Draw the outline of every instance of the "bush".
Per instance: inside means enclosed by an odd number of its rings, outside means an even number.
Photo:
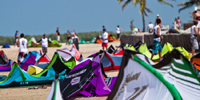
[[[77,33],[77,35],[80,39],[83,38],[87,41],[90,41],[92,38],[102,34],[101,30],[100,32],[96,32],[96,31],[94,32],[89,32],[81,33]],[[10,45],[14,45],[15,41],[15,38],[12,36],[0,36],[0,45],[2,45],[6,43],[8,43]],[[32,35],[34,36],[29,35],[25,35],[25,37],[28,41],[29,40],[33,37],[37,40],[35,41],[38,41],[44,36],[40,35]],[[61,34],[60,37],[60,42],[63,43],[67,42],[67,34],[65,33],[63,34]],[[57,38],[56,39],[56,34],[54,33],[50,33],[52,34],[47,34],[47,38],[51,38],[51,40],[56,40]],[[110,34],[116,37],[117,37],[117,34],[113,32],[107,32]],[[122,32],[121,35],[126,34],[130,34],[130,32]]]

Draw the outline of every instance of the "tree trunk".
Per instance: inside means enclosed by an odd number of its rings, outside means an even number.
[[[144,13],[142,13],[142,17],[143,25],[143,32],[145,32],[145,18]]]

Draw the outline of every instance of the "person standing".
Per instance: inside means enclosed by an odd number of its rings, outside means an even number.
[[[57,42],[60,42],[60,33],[59,28],[58,26],[56,32],[57,38]]]
[[[108,32],[107,34],[106,29],[103,29],[102,38],[102,48],[104,52],[104,48],[106,48],[107,51],[108,41]]]
[[[176,23],[178,22],[176,17],[173,23],[174,29],[177,29],[178,24]]]
[[[67,32],[67,44],[70,45],[71,34],[69,30]]]
[[[161,61],[161,52],[162,50],[161,41],[163,38],[163,36],[161,36],[161,23],[162,23],[161,19],[157,19],[156,22],[157,25],[154,27],[154,34],[153,45],[153,49],[151,59],[152,60],[155,53],[156,55],[159,51],[159,57]]]
[[[160,19],[162,24],[162,19],[160,17],[158,13],[157,16],[155,20],[155,26],[158,24],[156,23],[157,19]]]
[[[24,34],[22,33],[21,33],[19,41],[18,40],[17,45],[19,48],[18,62],[20,64],[24,58],[27,54],[28,50],[27,51],[28,44],[27,39],[24,38]]]
[[[198,26],[198,21],[193,21],[193,27],[192,25],[191,30],[190,41],[192,45],[191,44],[192,51],[192,55],[193,57],[195,53],[196,52],[194,51],[199,49],[199,47],[197,39],[197,35],[200,35],[198,31],[197,24]]]
[[[103,25],[102,27],[103,31],[105,29],[106,30],[105,26]]]
[[[153,26],[152,22],[150,22],[147,28],[147,30],[150,32],[148,33],[152,33],[153,32],[154,24]]]
[[[130,28],[132,33],[134,31],[132,30],[136,27],[133,25],[133,21],[134,21],[133,19],[130,23]]]
[[[181,24],[182,23],[179,16],[178,17],[177,21],[178,27],[177,25],[178,30],[180,30]]]
[[[47,53],[48,43],[49,42],[46,36],[46,34],[44,34],[42,40],[41,38],[40,42],[42,46],[42,50],[43,54],[46,54]]]
[[[117,25],[116,31],[117,35],[117,39],[119,39],[121,31],[121,29],[119,25]]]
[[[198,26],[197,24],[198,32],[200,31],[200,8],[199,7],[195,7],[193,13],[192,11],[193,21],[198,21]]]
[[[13,46],[17,45],[18,37],[19,37],[18,32],[18,30],[16,30],[15,37],[15,45]]]
[[[78,51],[79,51],[79,38],[74,31],[72,34],[72,42],[75,46]]]

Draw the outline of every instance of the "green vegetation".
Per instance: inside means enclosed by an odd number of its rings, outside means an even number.
[[[79,33],[77,34],[80,39],[83,38],[87,41],[90,41],[92,38],[102,34],[102,32],[87,32],[83,33]],[[15,40],[14,36],[8,36],[10,37],[6,36],[7,37],[3,36],[0,36],[0,45],[2,45],[6,43],[8,43],[10,45],[14,45],[15,41]],[[32,36],[33,37],[37,40],[35,41],[39,41],[42,37],[42,35],[34,35],[30,36],[32,35],[26,35],[25,33],[25,38],[28,40],[30,40]],[[65,32],[63,35],[62,33],[60,37],[61,43],[63,43],[67,42],[67,36]],[[47,34],[47,37],[50,38],[52,39],[50,40],[56,40],[56,34],[54,33],[50,33],[52,34]],[[117,34],[113,32],[107,32],[110,34],[116,37],[117,37]],[[121,35],[124,34],[132,34],[129,32],[122,32]]]
[[[146,1],[148,0],[118,0],[118,3],[124,2],[122,6],[122,11],[126,5],[127,6],[130,2],[131,4],[131,1],[134,6],[139,5],[140,5],[140,11],[142,15],[143,26],[143,30],[141,31],[145,32],[145,25],[146,27],[145,22],[145,16],[149,16],[147,15],[147,11],[149,13],[153,12],[148,8],[147,7],[147,2]],[[163,3],[171,6],[172,8],[173,6],[173,5],[164,0],[156,0],[160,3]]]

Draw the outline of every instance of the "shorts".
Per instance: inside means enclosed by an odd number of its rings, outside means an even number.
[[[153,29],[149,29],[149,33],[153,33]]]
[[[43,53],[47,53],[47,47],[42,47],[42,51]]]
[[[160,42],[154,40],[153,43],[153,49],[152,53],[157,54],[159,50],[160,53],[162,51],[162,47],[160,43]]]
[[[121,33],[117,34],[117,39],[119,39],[120,35],[120,34]]]
[[[15,43],[19,42],[18,41],[18,39],[15,39]]]
[[[57,40],[59,43],[60,39],[60,36],[57,36]]]
[[[108,45],[108,43],[102,43],[102,47],[107,47]]]
[[[193,49],[194,49],[198,50],[199,48],[199,46],[196,38],[191,38],[190,41],[192,46],[190,47]]]
[[[18,62],[22,62],[27,55],[27,54],[23,52],[19,52],[18,57]]]

